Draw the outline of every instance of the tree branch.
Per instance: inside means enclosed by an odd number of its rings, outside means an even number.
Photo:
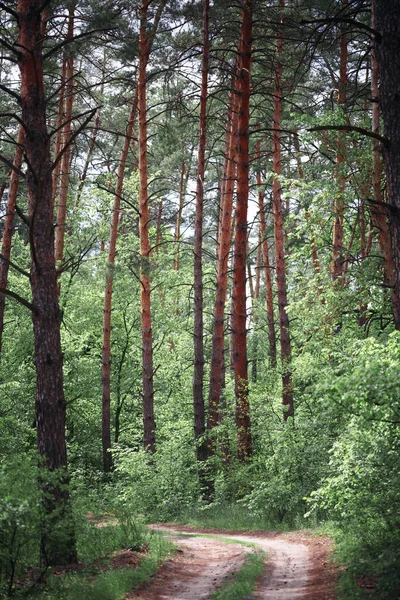
[[[14,171],[21,177],[25,177],[25,175],[23,171],[14,166],[13,162],[2,155],[0,153],[0,161],[7,165],[10,169]]]
[[[66,151],[72,144],[78,135],[84,130],[86,126],[94,116],[99,108],[97,106],[95,109],[91,110],[89,115],[73,134],[72,134],[70,138],[66,143],[63,148],[58,155],[52,165],[52,171],[59,162]]]
[[[21,274],[30,279],[30,274],[17,265],[13,262],[5,257],[0,253],[0,260],[1,260],[7,263],[13,268]]]
[[[356,132],[379,141],[386,147],[390,147],[390,141],[386,138],[378,134],[360,127],[349,125],[329,125],[325,126],[317,126],[306,130],[310,132],[319,131],[325,131],[334,130],[341,131]]]
[[[62,48],[69,44],[74,42],[79,39],[82,39],[96,33],[108,32],[118,28],[111,28],[101,28],[82,33],[77,35],[72,38],[68,38],[64,40],[55,46],[50,50],[43,55],[43,59],[47,59],[50,56],[55,53]]]
[[[11,291],[6,288],[0,288],[0,294],[2,294],[10,297],[14,299],[21,304],[27,308],[32,312],[37,312],[37,310],[35,306],[30,302],[26,300],[20,296],[16,293]]]
[[[21,102],[21,98],[19,94],[10,89],[6,86],[2,84],[0,84],[0,89],[4,91],[10,95],[17,100],[18,104],[22,103]]]

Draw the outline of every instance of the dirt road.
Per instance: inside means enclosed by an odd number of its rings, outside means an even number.
[[[285,534],[263,532],[235,533],[216,530],[197,530],[191,527],[178,527],[164,524],[152,526],[157,530],[169,531],[171,539],[178,547],[178,553],[159,570],[146,590],[130,595],[127,600],[141,598],[145,600],[199,600],[206,599],[227,580],[232,579],[243,564],[246,553],[253,551],[239,542],[250,542],[267,553],[265,572],[251,598],[270,600],[334,600],[335,572],[328,559],[331,549],[330,540],[301,533]],[[206,533],[220,536],[238,542],[238,544],[224,542],[219,539],[199,536]],[[192,533],[197,537],[187,537]]]

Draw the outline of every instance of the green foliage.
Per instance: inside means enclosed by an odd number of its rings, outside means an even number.
[[[378,580],[377,598],[389,598],[391,591],[400,587],[400,519],[400,460],[399,405],[400,383],[398,375],[400,344],[400,334],[396,332],[391,334],[386,342],[369,339],[355,344],[353,352],[346,361],[340,364],[336,379],[321,387],[336,405],[336,410],[347,411],[352,414],[345,426],[342,434],[332,446],[328,475],[322,479],[320,486],[310,497],[311,511],[322,508],[344,533],[347,540],[351,531],[354,541],[351,550],[350,570],[359,576],[375,576]],[[350,556],[344,551],[347,561]]]
[[[148,550],[137,567],[109,569],[99,573],[94,570],[89,576],[84,573],[73,573],[65,574],[61,577],[53,576],[48,582],[45,592],[37,597],[49,600],[120,600],[129,592],[136,588],[151,577],[161,563],[171,553],[172,545],[161,536],[151,531],[145,538]],[[105,535],[103,530],[100,535],[110,539],[115,535],[114,541],[118,544],[118,533],[113,532],[115,524],[101,529],[110,529]]]
[[[12,594],[16,579],[23,577],[25,568],[38,563],[40,531],[43,519],[41,498],[38,486],[38,472],[29,457],[17,456],[8,460],[6,465],[0,466],[0,593]]]
[[[163,445],[154,456],[143,450],[122,450],[114,453],[116,461],[116,470],[120,478],[116,488],[118,510],[124,512],[143,513],[147,519],[156,519],[165,520],[176,517],[191,506],[196,503],[199,491],[198,487],[197,470],[193,448],[187,445],[186,450],[182,447],[184,440],[171,439]]]

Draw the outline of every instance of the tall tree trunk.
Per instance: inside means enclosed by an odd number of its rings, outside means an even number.
[[[59,482],[52,481],[45,486],[44,503],[48,516],[45,530],[42,536],[42,554],[48,564],[63,564],[76,561],[75,538],[69,507],[69,497],[66,472],[67,464],[65,434],[66,407],[63,386],[62,356],[60,337],[60,313],[58,304],[54,246],[54,236],[52,202],[52,178],[49,137],[46,124],[46,105],[43,81],[43,38],[41,32],[41,12],[43,4],[40,0],[18,0],[18,31],[19,67],[21,75],[21,98],[22,118],[25,129],[25,152],[27,163],[26,183],[28,196],[30,225],[29,229],[31,257],[31,285],[33,309],[32,313],[34,336],[34,353],[36,373],[36,415],[38,450],[48,470],[61,472]]]
[[[207,129],[207,116],[206,112],[207,104],[209,45],[209,0],[203,0],[203,27],[202,32],[203,40],[202,75],[200,106],[199,139],[197,172],[196,195],[195,237],[194,242],[194,367],[193,390],[194,416],[194,436],[197,441],[203,434],[205,430],[205,413],[203,389],[204,383],[203,299],[202,247],[205,162],[206,139]],[[198,445],[198,459],[204,459],[205,445]]]
[[[63,130],[63,124],[65,121],[65,91],[66,81],[67,59],[64,55],[61,72],[61,82],[59,91],[58,108],[56,127],[57,130],[54,147],[54,160],[55,162],[60,153],[62,148]],[[62,160],[57,161],[52,173],[52,199],[53,211],[57,195],[60,175]]]
[[[103,467],[105,473],[109,472],[112,468],[112,457],[110,452],[111,446],[111,423],[110,408],[111,386],[111,319],[113,284],[113,272],[116,254],[116,245],[117,241],[121,199],[127,158],[137,112],[137,91],[132,103],[123,147],[121,153],[118,170],[111,223],[107,266],[106,267],[106,277],[103,318],[103,337],[102,360],[102,433]]]
[[[277,43],[277,61],[275,75],[273,124],[273,172],[274,176],[272,187],[276,264],[276,276],[279,314],[282,372],[282,400],[284,408],[284,420],[294,416],[294,408],[291,370],[290,366],[291,360],[291,348],[289,326],[289,320],[286,308],[287,304],[286,265],[283,222],[282,197],[281,185],[279,179],[281,172],[281,126],[282,104],[282,67],[281,56],[283,48],[283,34],[280,28]],[[284,0],[279,0],[279,6],[282,11],[285,7]]]
[[[25,142],[25,132],[24,127],[20,124],[18,132],[17,144],[14,155],[13,166],[17,169],[11,171],[8,193],[8,198],[3,232],[0,265],[0,288],[3,289],[7,288],[8,280],[9,263],[11,256],[12,239],[14,232],[15,209],[20,177],[19,173],[15,170],[21,170],[22,163],[24,142]],[[5,297],[4,294],[0,294],[0,355],[2,350],[2,342],[4,327]]]
[[[243,4],[240,49],[239,85],[240,99],[238,126],[237,196],[234,251],[233,302],[233,350],[236,404],[236,422],[238,441],[238,458],[243,461],[252,454],[252,444],[250,428],[250,409],[248,399],[247,329],[246,290],[246,258],[247,236],[247,221],[249,189],[249,153],[250,77],[252,42],[252,20],[253,0],[245,0]]]
[[[392,300],[393,310],[397,306],[397,311],[400,311],[400,303],[396,299],[396,272],[394,259],[392,251],[391,240],[388,222],[388,208],[384,206],[385,200],[382,191],[382,154],[381,145],[378,140],[374,140],[372,153],[373,161],[373,183],[374,202],[371,208],[371,219],[373,227],[378,231],[378,241],[384,264],[384,274],[386,284],[390,286],[392,290]],[[373,36],[371,54],[371,84],[372,106],[372,132],[376,134],[380,133],[379,78],[379,68],[376,53],[376,43],[375,36]],[[375,30],[375,21],[374,8],[373,6],[372,21],[372,26]]]
[[[333,253],[331,267],[331,276],[333,281],[343,279],[344,258],[343,257],[343,225],[345,206],[345,177],[343,172],[345,160],[345,144],[342,136],[339,136],[337,142],[338,151],[336,158],[337,167],[336,170],[336,178],[338,190],[334,205],[333,249]],[[339,84],[338,103],[339,107],[344,107],[346,102],[347,86],[348,39],[347,33],[345,29],[341,29],[340,36],[340,61]],[[343,5],[347,4],[349,0],[341,0]],[[344,27],[349,27],[345,24]]]
[[[61,164],[60,186],[59,193],[57,211],[57,218],[55,232],[55,255],[57,268],[60,269],[63,258],[64,250],[65,228],[69,182],[71,155],[72,148],[69,144],[62,157]],[[66,76],[64,100],[65,102],[65,124],[63,128],[62,147],[66,147],[69,142],[71,135],[71,125],[74,96],[74,61],[69,44],[68,54],[66,58]],[[73,39],[74,33],[75,3],[73,2],[69,9],[68,30],[66,40],[69,41]]]
[[[153,453],[156,449],[155,442],[154,400],[153,377],[152,334],[151,322],[150,257],[151,251],[149,239],[148,175],[147,154],[147,120],[146,97],[146,67],[150,50],[146,31],[149,0],[143,0],[141,8],[139,50],[138,89],[139,139],[139,223],[141,266],[141,313],[142,335],[142,366],[143,402],[144,447]]]
[[[238,103],[239,97],[237,91],[237,67],[236,65],[233,83],[233,88],[230,94],[230,107],[228,111],[227,132],[225,143],[225,152],[221,191],[221,218],[219,226],[216,287],[216,293],[214,307],[211,360],[210,371],[209,402],[207,428],[210,432],[219,422],[219,411],[224,373],[224,323],[229,265],[229,256],[232,238],[232,212],[234,191],[236,176],[236,159],[237,149],[236,145],[238,118]],[[209,443],[209,454],[214,451],[213,445]]]
[[[390,142],[384,146],[384,158],[387,186],[387,197],[390,208],[388,212],[388,218],[394,268],[392,300],[394,317],[396,329],[400,329],[400,80],[399,76],[400,66],[400,4],[395,0],[373,0],[376,28],[379,33],[375,38],[375,47],[380,73],[380,92],[379,101],[384,124],[384,135]]]
[[[264,203],[264,191],[262,188],[261,173],[260,168],[257,172],[258,204],[260,224],[260,241],[262,252],[264,267],[264,272],[266,295],[266,302],[269,348],[269,355],[272,367],[275,368],[277,364],[276,339],[273,297],[272,279],[267,235],[266,228],[265,210]],[[257,144],[257,155],[260,160],[260,141]]]

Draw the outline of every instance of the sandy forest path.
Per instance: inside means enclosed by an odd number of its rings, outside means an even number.
[[[129,596],[127,600],[140,598],[144,600],[194,600],[207,599],[228,580],[233,579],[235,573],[241,569],[247,553],[253,550],[240,542],[247,542],[262,550],[267,554],[264,573],[250,599],[281,600],[334,600],[335,569],[329,561],[332,543],[328,538],[313,536],[302,532],[287,534],[264,532],[235,533],[219,530],[199,530],[192,527],[163,524],[151,526],[154,530],[170,532],[169,536],[178,549],[176,555],[162,566],[146,589]],[[203,534],[217,535],[233,541],[229,544],[221,539],[200,536]],[[191,537],[187,535],[192,534],[197,537]]]

